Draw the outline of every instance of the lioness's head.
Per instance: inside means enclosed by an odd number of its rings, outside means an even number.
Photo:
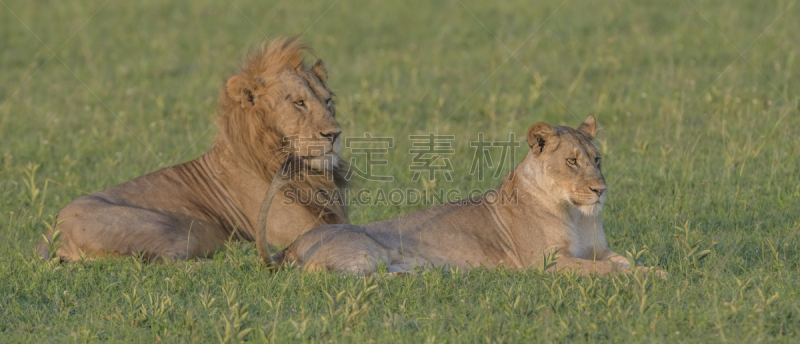
[[[527,132],[527,141],[531,149],[523,164],[523,173],[527,178],[532,178],[553,198],[567,206],[574,206],[587,215],[593,215],[599,212],[605,199],[606,184],[601,169],[601,158],[598,151],[591,142],[597,132],[596,120],[590,115],[577,129],[561,126],[553,127],[545,123],[540,122],[532,125]]]
[[[294,39],[280,39],[264,45],[251,53],[236,75],[227,80],[220,100],[224,113],[221,127],[227,131],[227,139],[233,143],[234,149],[263,150],[267,155],[278,156],[291,155],[304,158],[312,168],[320,170],[337,167],[341,128],[335,117],[333,94],[327,85],[328,77],[323,60],[318,60],[311,67],[304,64],[302,53],[311,50]],[[254,157],[254,159],[262,159],[267,157]]]

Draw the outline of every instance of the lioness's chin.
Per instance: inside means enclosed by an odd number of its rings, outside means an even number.
[[[595,216],[599,214],[599,213],[602,209],[602,203],[593,203],[595,204],[585,205],[580,205],[576,207],[585,215],[588,216]]]

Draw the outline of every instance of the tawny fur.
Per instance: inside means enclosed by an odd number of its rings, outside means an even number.
[[[241,65],[237,73],[224,84],[219,93],[219,117],[216,122],[218,132],[212,148],[202,156],[186,163],[162,169],[97,193],[76,199],[59,212],[57,230],[62,232],[56,256],[66,261],[105,256],[144,254],[145,258],[173,260],[207,256],[229,240],[253,240],[256,236],[255,227],[261,202],[272,178],[289,155],[296,156],[304,165],[317,167],[313,174],[302,173],[285,187],[299,191],[320,190],[325,198],[344,185],[344,168],[338,160],[340,127],[335,118],[335,110],[324,64],[319,60],[312,66],[304,65],[303,54],[310,50],[296,39],[277,39],[252,51]],[[347,214],[344,206],[335,202],[285,205],[281,197],[273,201],[272,221],[266,229],[260,228],[270,245],[286,246],[307,230],[322,224],[346,222]],[[283,138],[293,136],[315,139],[306,143],[299,139],[293,147]],[[50,257],[45,239],[38,246],[43,258]],[[45,236],[50,240],[52,231]]]
[[[544,123],[537,123],[530,127],[527,137],[530,149],[526,157],[507,177],[498,189],[466,202],[458,202],[430,208],[399,218],[372,223],[362,226],[335,224],[318,227],[304,234],[287,249],[276,254],[272,259],[283,264],[296,264],[309,271],[324,270],[347,271],[359,274],[375,273],[380,264],[385,264],[389,273],[409,271],[418,266],[444,266],[468,269],[479,266],[492,267],[502,264],[508,267],[527,268],[542,266],[544,256],[557,251],[558,258],[554,270],[575,269],[584,274],[596,272],[602,274],[629,270],[629,262],[608,247],[599,213],[606,196],[606,184],[600,169],[599,153],[591,142],[597,130],[594,118],[590,116],[577,130],[566,127],[552,127]]]

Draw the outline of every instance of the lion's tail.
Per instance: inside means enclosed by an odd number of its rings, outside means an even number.
[[[48,260],[51,256],[50,250],[48,249],[46,240],[52,240],[52,233],[53,232],[50,231],[46,232],[45,237],[41,238],[37,246],[37,253],[42,260]]]
[[[275,263],[270,253],[266,236],[266,231],[267,219],[270,207],[276,195],[285,185],[289,183],[289,173],[286,173],[285,168],[292,158],[288,156],[281,169],[276,172],[262,202],[259,212],[256,230],[256,246],[259,258],[269,267],[276,267]]]
[[[287,264],[292,264],[295,260],[290,257],[290,248],[287,248],[282,250],[271,256],[271,258],[276,267],[280,268]]]

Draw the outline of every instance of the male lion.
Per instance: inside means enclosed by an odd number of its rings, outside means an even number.
[[[278,39],[251,52],[235,76],[231,77],[219,92],[220,111],[217,123],[218,133],[212,149],[197,159],[148,174],[103,191],[76,199],[59,212],[56,230],[61,232],[60,246],[54,254],[66,262],[95,257],[143,254],[145,259],[189,259],[208,255],[227,240],[254,240],[259,206],[274,174],[289,155],[309,166],[313,172],[292,181],[289,186],[297,190],[310,190],[323,198],[328,197],[345,184],[338,158],[341,128],[336,120],[332,93],[327,86],[327,72],[321,59],[310,67],[304,64],[302,53],[310,50],[296,39]],[[270,244],[286,247],[305,231],[321,224],[346,222],[346,208],[335,202],[312,202],[308,205],[276,204],[276,215],[265,230]],[[48,231],[38,246],[43,259],[49,258],[54,233]]]
[[[528,128],[527,139],[530,149],[525,159],[510,173],[498,189],[467,201],[451,203],[427,209],[402,217],[360,226],[340,224],[331,224],[318,227],[302,235],[288,248],[272,257],[278,263],[295,263],[310,271],[326,269],[364,274],[375,273],[379,263],[385,264],[389,273],[409,271],[415,266],[446,266],[467,269],[478,266],[491,267],[501,264],[519,269],[542,265],[543,257],[557,251],[556,270],[575,269],[584,274],[595,272],[603,274],[630,269],[628,261],[608,248],[599,214],[606,196],[606,184],[600,168],[601,160],[597,150],[591,142],[597,131],[595,119],[591,116],[576,129],[562,126],[553,127],[544,123],[537,123]]]

